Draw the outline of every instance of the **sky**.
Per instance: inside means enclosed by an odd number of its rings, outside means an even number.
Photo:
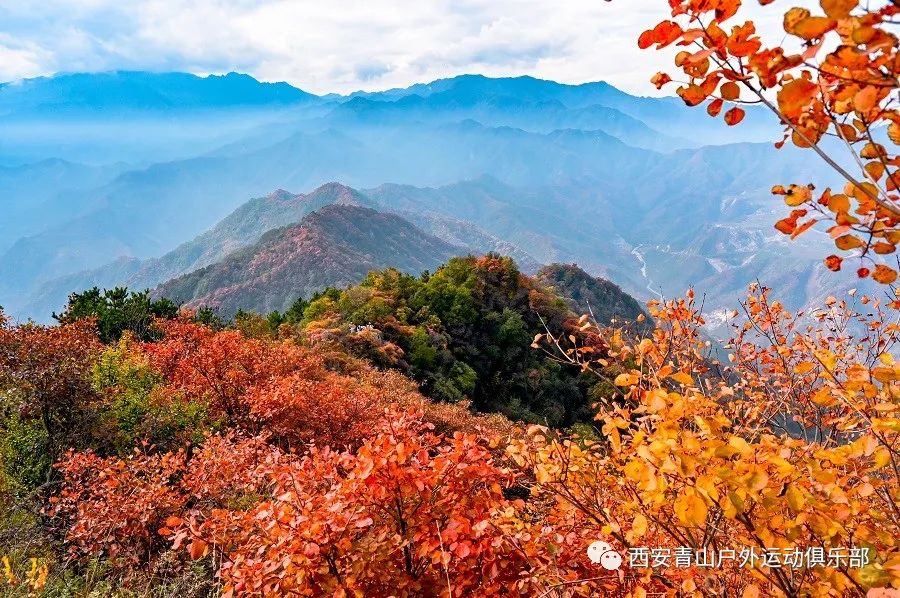
[[[657,95],[649,76],[671,64],[669,57],[658,52],[636,48],[638,34],[668,16],[667,0],[342,0],[0,0],[0,82],[56,73],[125,70],[184,71],[198,74],[243,72],[265,81],[285,81],[313,93],[387,89],[464,73],[498,76],[529,75],[569,83],[603,80],[634,94]],[[747,8],[765,39],[779,43],[782,6],[761,7],[750,0]],[[790,5],[815,5],[814,0],[795,0]]]

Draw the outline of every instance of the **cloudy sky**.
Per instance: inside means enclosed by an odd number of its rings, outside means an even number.
[[[659,53],[637,49],[638,34],[667,15],[666,0],[557,0],[245,0],[0,0],[0,81],[63,72],[125,69],[186,71],[203,74],[241,71],[268,81],[286,81],[315,93],[384,89],[464,73],[495,75],[531,75],[566,82],[605,80],[634,93],[656,93],[647,79],[670,61]],[[751,0],[750,12],[767,38],[777,44],[781,10],[776,7],[760,8]],[[813,0],[793,1],[792,5],[813,5]]]

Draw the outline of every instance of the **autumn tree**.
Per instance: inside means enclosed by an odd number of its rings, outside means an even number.
[[[310,380],[325,374],[321,360],[292,342],[274,342],[246,337],[237,330],[215,330],[185,319],[157,322],[163,337],[158,342],[145,344],[143,349],[150,366],[160,373],[170,388],[186,399],[208,405],[214,417],[222,417],[231,425],[254,427],[251,405],[245,400],[248,392],[257,386],[294,373],[302,374]]]
[[[174,435],[153,442],[136,440],[131,451],[105,455],[99,450],[72,451],[56,465],[62,476],[62,487],[45,510],[79,564],[100,556],[128,583],[142,570],[153,569],[173,554],[183,571],[188,561],[213,553],[224,577],[262,574],[236,557],[266,539],[284,520],[272,504],[285,504],[285,493],[309,473],[306,499],[317,506],[311,521],[340,516],[332,507],[352,501],[385,517],[402,517],[394,508],[404,503],[402,518],[372,536],[369,529],[358,529],[368,539],[360,545],[343,546],[339,576],[349,584],[349,568],[363,567],[365,552],[384,542],[388,562],[399,549],[410,587],[445,587],[445,568],[412,549],[426,539],[417,535],[447,526],[448,551],[458,550],[459,526],[479,523],[478,534],[496,544],[499,532],[487,524],[497,504],[506,504],[503,490],[511,476],[491,460],[502,454],[497,438],[512,431],[508,420],[471,414],[465,405],[431,405],[424,400],[414,383],[396,371],[378,371],[358,360],[344,362],[345,373],[324,368],[323,361],[292,341],[249,338],[233,330],[217,331],[185,319],[155,324],[164,337],[154,343],[139,343],[127,338],[104,350],[91,372],[98,398],[108,412],[134,411]],[[219,423],[207,426],[205,438],[185,437],[145,408],[147,400],[200,406]],[[491,571],[508,566],[484,557],[502,551],[493,544],[476,549],[489,581],[500,574]],[[230,541],[212,533],[217,522],[241,520]],[[272,559],[290,559],[296,546],[271,545]],[[453,582],[461,588],[484,584],[468,574]],[[326,485],[328,468],[334,468],[334,487]],[[457,508],[455,519],[438,515]],[[381,533],[401,534],[386,540]],[[382,496],[381,484],[392,492]],[[269,572],[274,562],[262,562]],[[427,491],[428,505],[420,503]]]
[[[166,520],[184,513],[189,506],[195,510],[220,508],[266,488],[266,479],[259,471],[264,463],[272,463],[278,453],[260,439],[227,436],[210,436],[191,456],[183,450],[157,454],[143,447],[124,457],[101,457],[90,451],[72,453],[58,465],[64,479],[61,492],[52,498],[48,514],[63,528],[73,556],[102,555],[119,571],[143,568],[171,545],[165,537]]]
[[[754,288],[745,306],[745,320],[728,346],[730,363],[720,365],[711,360],[701,330],[704,321],[691,297],[651,306],[659,326],[651,337],[632,343],[615,335],[611,352],[624,369],[612,382],[622,389],[621,400],[601,407],[597,418],[606,440],[568,437],[539,427],[531,430],[531,439],[515,446],[513,456],[535,476],[534,494],[556,498],[559,513],[578,521],[601,538],[613,538],[622,550],[649,546],[688,550],[693,557],[728,550],[786,555],[795,550],[843,551],[844,559],[813,566],[801,561],[782,567],[762,558],[743,563],[737,558],[717,566],[658,569],[648,565],[630,571],[643,578],[642,591],[684,592],[691,595],[864,595],[870,587],[900,586],[900,486],[897,475],[900,422],[897,398],[900,369],[891,356],[900,331],[893,325],[879,331],[883,309],[879,302],[863,297],[875,316],[855,312],[836,299],[809,324],[787,312],[764,288]],[[568,339],[551,339],[548,350],[564,349],[560,356],[590,369],[595,358],[566,345]],[[876,333],[862,339],[849,332],[848,322],[859,319]],[[851,565],[850,548],[860,557]]]
[[[704,105],[713,118],[722,114],[726,124],[737,125],[745,116],[744,104],[760,104],[773,113],[785,128],[785,138],[776,144],[780,148],[788,139],[799,148],[807,148],[824,160],[845,183],[845,187],[819,189],[810,181],[797,181],[776,185],[773,189],[793,211],[775,225],[778,230],[794,239],[819,221],[830,223],[828,231],[840,253],[827,256],[825,263],[830,270],[840,270],[845,259],[852,258],[860,278],[872,277],[878,283],[892,284],[897,278],[896,246],[900,239],[900,172],[896,147],[900,142],[900,79],[900,55],[895,31],[900,2],[889,0],[862,3],[857,0],[822,0],[817,15],[805,8],[790,8],[783,16],[784,37],[769,43],[760,38],[752,21],[742,19],[742,0],[670,0],[671,18],[642,33],[638,42],[641,48],[664,48],[673,44],[684,48],[675,56],[675,66],[681,70],[676,91],[688,106]],[[661,71],[652,78],[659,88],[673,81],[673,77]],[[758,0],[761,5],[773,4],[773,0]]]
[[[90,379],[92,368],[102,346],[97,338],[92,321],[82,321],[67,325],[51,327],[33,324],[11,325],[0,319],[0,416],[0,424],[6,428],[3,463],[9,473],[9,467],[15,469],[14,477],[32,487],[47,481],[52,472],[49,466],[68,447],[80,444],[78,436],[88,428],[96,398]]]
[[[250,510],[218,510],[209,514],[194,512],[170,532],[176,544],[192,545],[194,551],[221,554],[225,595],[344,596],[356,595],[447,596],[531,595],[521,573],[525,570],[521,555],[492,522],[493,513],[507,505],[502,489],[511,479],[506,471],[494,464],[486,439],[459,433],[451,437],[435,435],[417,412],[390,412],[374,426],[371,436],[355,452],[338,452],[317,448],[301,459],[275,464],[267,470],[274,484],[268,497]]]

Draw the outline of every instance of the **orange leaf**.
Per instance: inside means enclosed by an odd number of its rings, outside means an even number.
[[[880,162],[876,161],[872,161],[865,165],[865,170],[870,177],[876,181],[877,181],[884,175],[885,171],[884,165]]]
[[[785,14],[783,20],[783,25],[785,32],[792,33],[797,24],[804,19],[810,17],[811,13],[808,9],[795,7],[788,10]]]
[[[865,244],[859,238],[852,235],[844,235],[835,239],[835,245],[842,250],[849,250],[861,247]]]
[[[778,93],[777,98],[779,108],[784,115],[790,119],[796,119],[801,113],[803,109],[811,100],[816,94],[818,87],[813,83],[805,79],[796,79],[784,85]]]
[[[208,546],[206,542],[200,539],[194,539],[191,543],[189,549],[189,553],[191,558],[195,560],[201,558],[207,554],[208,550]]]
[[[810,219],[795,229],[791,234],[791,238],[795,239],[815,224],[818,221],[815,219]]]
[[[888,136],[894,144],[900,145],[900,123],[896,122],[892,122],[888,127]]]
[[[694,381],[691,375],[687,373],[683,372],[676,372],[669,377],[683,385],[693,385]]]
[[[715,117],[719,114],[722,108],[724,103],[722,99],[716,99],[709,103],[707,107],[707,111],[710,116]]]
[[[742,121],[745,115],[745,111],[738,107],[734,107],[725,113],[724,119],[726,123],[730,126],[736,125]]]
[[[738,99],[740,95],[740,89],[738,84],[730,81],[725,83],[721,86],[720,93],[723,99],[731,101]]]
[[[776,222],[775,227],[778,231],[784,234],[789,235],[793,234],[793,233],[796,228],[796,220],[791,218],[785,218]]]
[[[671,77],[667,73],[659,72],[651,78],[651,82],[655,85],[657,89],[661,89],[663,86],[672,81]]]
[[[898,275],[895,270],[888,266],[879,264],[876,267],[872,277],[876,281],[883,284],[890,284],[896,281]]]
[[[853,96],[853,106],[858,112],[863,113],[868,112],[878,104],[878,89],[873,86],[865,86]]]
[[[694,84],[688,84],[690,85],[679,87],[676,92],[688,106],[696,106],[704,101],[707,97],[698,85]]]
[[[846,18],[850,13],[858,4],[858,0],[820,0],[821,5],[827,16],[834,19],[839,19]]]
[[[894,244],[887,242],[878,242],[871,246],[876,254],[884,255],[892,253],[896,251],[896,247]]]
[[[811,16],[801,20],[795,25],[790,33],[807,40],[818,39],[833,29],[837,24],[835,20],[827,17],[821,17]]]

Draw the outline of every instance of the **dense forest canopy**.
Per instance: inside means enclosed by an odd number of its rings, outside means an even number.
[[[400,369],[422,384],[422,393],[435,400],[455,403],[468,398],[479,411],[502,413],[515,420],[545,423],[556,427],[591,420],[589,392],[598,382],[529,348],[532,339],[548,327],[559,330],[576,319],[563,300],[549,291],[539,282],[520,273],[511,259],[494,256],[479,258],[455,258],[432,273],[416,277],[391,269],[370,273],[360,285],[314,299],[304,311],[303,323],[314,343],[338,342],[355,354],[379,364]]]

